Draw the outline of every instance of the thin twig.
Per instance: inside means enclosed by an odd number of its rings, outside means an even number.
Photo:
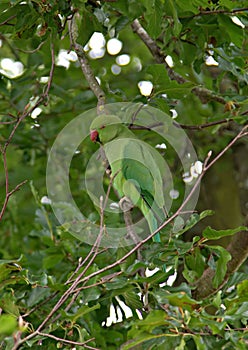
[[[229,15],[241,13],[247,11],[248,11],[248,8],[241,8],[237,9],[234,9],[230,11],[231,10],[202,10],[198,13],[191,16],[180,17],[180,18],[185,19],[196,18],[194,17],[209,15],[227,14],[229,14]]]
[[[106,283],[111,283],[111,280],[115,277],[120,275],[124,272],[122,271],[118,271],[118,272],[111,274],[107,276],[102,277],[100,281],[90,285],[85,285],[79,288],[75,289],[72,293],[76,293],[82,290],[89,289],[97,286],[102,285]]]
[[[13,120],[11,121],[5,121],[7,122],[3,121],[3,123],[1,120],[0,125],[4,125],[13,124],[17,121]]]
[[[18,184],[15,188],[10,191],[9,190],[9,176],[7,162],[6,152],[2,151],[4,168],[5,176],[5,197],[4,201],[0,214],[0,221],[1,221],[7,206],[9,199],[12,194],[20,189],[20,187],[24,185],[27,181],[28,180],[25,180]]]
[[[242,137],[247,135],[247,132],[244,131],[248,128],[248,125],[247,125],[242,128],[242,129],[236,136],[221,152],[207,165],[206,164],[205,171],[206,171],[211,167],[212,167],[215,162],[230,148],[232,147],[232,146],[236,141]]]
[[[220,120],[202,124],[198,125],[192,125],[182,124],[178,122],[174,121],[173,120],[173,125],[179,128],[185,129],[188,130],[194,130],[198,131],[206,128],[231,122],[235,121],[234,120],[233,118],[227,118]],[[128,127],[129,129],[136,130],[148,130],[148,131],[152,130],[157,127],[161,126],[164,124],[162,122],[158,122],[147,126],[143,126],[134,124],[130,124]]]
[[[38,332],[37,335],[44,336],[44,337],[48,337],[57,341],[67,344],[83,346],[88,343],[94,340],[96,338],[92,338],[84,342],[78,342],[74,341],[61,338],[58,337],[51,334],[44,333],[40,332]]]
[[[30,310],[24,314],[23,313],[22,318],[24,318],[28,316],[39,309],[42,306],[46,304],[58,294],[58,290],[57,292],[55,292],[49,296],[39,304],[34,307]]]
[[[0,23],[0,26],[6,25],[7,24],[13,26],[13,24],[9,24],[8,22],[17,17],[15,16],[17,15],[13,15],[11,16],[7,19],[4,21]]]
[[[202,129],[210,127],[227,123],[231,122],[234,120],[231,118],[227,118],[217,121],[215,121],[198,125],[188,125],[179,123],[175,121],[173,121],[173,125],[175,125],[177,127],[188,130],[202,130]]]
[[[68,299],[72,293],[74,294],[70,303],[66,306],[65,311],[69,310],[79,294],[80,290],[77,290],[77,287],[90,266],[91,266],[96,256],[99,252],[99,248],[102,237],[105,229],[104,224],[104,211],[107,201],[107,197],[103,203],[103,199],[101,196],[100,201],[100,227],[99,234],[92,248],[85,259],[83,261],[80,257],[78,265],[74,273],[70,276],[65,284],[72,283],[71,285],[64,293],[50,312],[43,321],[38,327],[37,330],[32,333],[18,342],[12,350],[16,350],[21,344],[39,334],[46,324],[51,320],[53,316],[57,311]],[[74,281],[71,280],[80,269],[88,260],[87,264],[84,268],[82,272],[78,275]],[[118,173],[111,180],[109,184],[107,192],[107,195],[109,195],[112,184],[114,178]],[[53,319],[54,322],[60,317],[60,314]]]
[[[43,94],[43,100],[48,99],[49,93],[52,83],[54,73],[55,65],[55,55],[54,44],[55,43],[51,42],[51,61],[52,59],[51,67],[49,75],[48,83],[47,84]]]
[[[32,50],[24,50],[19,48],[15,49],[17,50],[24,53],[31,54],[36,52],[40,50],[39,49],[47,42],[45,41],[42,42],[37,46],[38,47]]]
[[[6,152],[7,154],[7,149],[13,138],[17,129],[21,123],[27,116],[31,114],[33,110],[43,103],[44,104],[48,103],[44,101],[48,99],[49,92],[51,87],[54,71],[55,64],[54,45],[51,41],[51,54],[52,62],[50,70],[49,79],[46,87],[43,93],[32,108],[29,103],[26,105],[22,114],[17,120],[15,125],[14,125],[12,130],[1,151],[3,158],[4,167],[5,175],[5,197],[3,205],[1,210],[0,217],[0,222],[6,210],[6,209],[9,198],[13,193],[20,189],[21,186],[25,184],[28,180],[25,180],[16,186],[13,190],[9,191],[9,183],[8,170],[7,159]]]
[[[39,326],[36,331],[31,334],[19,342],[19,345],[25,341],[32,338],[38,334],[44,327],[57,311],[67,300],[70,296],[72,292],[74,292],[78,285],[78,283],[85,274],[91,265],[95,258],[98,253],[98,249],[104,232],[104,226],[103,222],[104,218],[103,203],[103,198],[100,198],[100,204],[101,218],[99,234],[91,250],[84,261],[84,262],[88,261],[88,263],[81,273],[77,277],[66,291],[60,298],[56,304],[50,312]],[[78,295],[79,290],[73,297],[71,302],[67,306],[65,311],[68,311],[73,303],[76,299]],[[82,266],[81,258],[76,269],[77,272]],[[73,275],[74,277],[76,273],[72,273],[74,274],[66,281],[66,284],[70,283]],[[54,321],[60,317],[58,314],[53,320]],[[93,256],[90,258],[91,254]]]

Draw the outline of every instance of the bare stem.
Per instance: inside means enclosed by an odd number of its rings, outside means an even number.
[[[36,333],[41,336],[47,337],[66,344],[76,345],[83,346],[90,342],[94,340],[94,338],[92,338],[84,342],[77,342],[61,338],[54,336],[55,335],[40,332]]]

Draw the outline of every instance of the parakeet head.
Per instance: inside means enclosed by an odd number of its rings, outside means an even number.
[[[95,142],[99,142],[103,144],[112,140],[118,136],[122,127],[123,126],[121,121],[117,116],[111,115],[101,115],[96,118],[93,121],[90,127],[90,137],[91,141]]]

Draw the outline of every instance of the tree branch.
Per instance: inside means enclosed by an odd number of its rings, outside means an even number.
[[[54,322],[60,317],[60,314],[53,318],[56,313],[66,302],[71,295],[73,295],[71,300],[67,306],[66,305],[65,311],[69,311],[69,310],[77,298],[79,293],[81,289],[78,288],[78,286],[81,282],[81,280],[86,273],[89,268],[92,264],[95,258],[99,253],[99,248],[101,240],[105,231],[104,220],[104,210],[106,206],[108,197],[106,197],[104,202],[102,196],[100,199],[100,225],[99,234],[96,240],[89,253],[83,261],[80,257],[77,267],[71,276],[66,280],[65,285],[72,284],[68,288],[62,295],[49,313],[33,333],[30,334],[24,338],[19,340],[11,350],[15,350],[19,348],[21,344],[22,344],[28,340],[31,339],[40,334],[41,330],[46,326],[49,321]],[[76,280],[72,280],[73,278],[86,263],[87,264],[75,279]],[[111,186],[114,176],[108,187],[107,194],[109,196]]]
[[[148,48],[153,56],[156,62],[160,64],[164,64],[164,65],[171,80],[174,80],[181,84],[185,83],[187,80],[172,70],[169,66],[165,60],[166,56],[162,52],[155,42],[149,35],[141,25],[137,18],[132,22],[131,26],[134,32],[138,35]]]
[[[132,22],[131,26],[133,30],[141,39],[145,44],[150,51],[154,58],[157,63],[164,65],[167,71],[168,75],[171,80],[175,80],[177,83],[181,84],[185,83],[189,81],[182,76],[175,72],[167,63],[165,59],[167,55],[163,53],[156,43],[149,35],[141,25],[137,18]],[[215,94],[210,90],[200,87],[194,87],[192,90],[193,93],[200,98],[208,101],[213,100],[222,104],[226,105],[226,100],[222,97]]]
[[[85,54],[84,48],[76,42],[76,39],[74,34],[76,25],[74,21],[75,21],[75,17],[74,15],[70,21],[68,21],[69,33],[71,46],[75,51],[78,57],[79,62],[83,73],[88,83],[90,88],[96,97],[98,101],[97,105],[98,113],[101,113],[104,107],[105,103],[105,94],[97,80],[92,69],[89,64],[88,60]]]
[[[173,125],[179,128],[185,129],[188,130],[201,130],[210,127],[227,123],[232,122],[235,120],[232,118],[226,118],[221,120],[220,120],[202,124],[196,125],[192,125],[182,124],[175,121],[173,121]],[[155,123],[148,126],[143,126],[132,124],[129,125],[128,128],[134,130],[147,130],[149,131],[156,127],[162,126],[164,124],[159,122],[157,123]]]
[[[0,222],[4,214],[5,213],[10,196],[15,192],[20,189],[21,186],[25,184],[27,180],[22,181],[21,183],[16,186],[13,190],[9,191],[9,180],[7,160],[7,150],[9,145],[14,137],[15,133],[19,126],[26,117],[32,113],[32,111],[42,104],[46,105],[48,100],[49,92],[51,87],[54,71],[55,64],[54,45],[51,41],[51,56],[52,62],[47,85],[43,93],[32,108],[29,103],[26,105],[22,114],[17,120],[9,136],[1,150],[3,158],[5,177],[5,197],[3,205],[0,214]],[[15,117],[12,114],[11,117]]]

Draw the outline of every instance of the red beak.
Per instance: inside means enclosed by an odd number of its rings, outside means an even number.
[[[98,131],[96,130],[91,130],[90,133],[90,138],[92,142],[96,142],[98,137]]]

